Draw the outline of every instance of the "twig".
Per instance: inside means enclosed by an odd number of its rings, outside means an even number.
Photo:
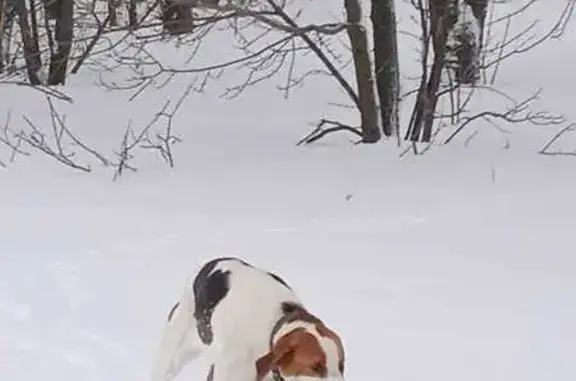
[[[563,116],[555,115],[545,112],[532,112],[529,108],[530,104],[536,100],[539,96],[541,91],[539,90],[538,92],[509,108],[505,112],[485,111],[481,112],[469,117],[465,118],[464,122],[445,140],[443,144],[447,144],[452,141],[455,137],[471,123],[481,118],[492,118],[502,120],[509,123],[521,123],[525,122],[540,126],[547,125],[553,125],[562,123],[566,120]]]
[[[299,146],[305,144],[309,144],[319,140],[329,134],[340,131],[347,131],[352,133],[362,138],[362,134],[360,130],[356,128],[343,124],[339,122],[322,119],[314,130],[299,141],[296,146]],[[333,127],[323,128],[324,125],[330,125]]]
[[[12,114],[11,109],[7,114],[6,120],[2,129],[2,136],[0,136],[0,142],[10,148],[11,152],[10,156],[9,163],[13,163],[17,154],[20,154],[24,156],[29,156],[30,154],[20,148],[22,140],[15,135],[10,128],[11,116]],[[16,142],[11,141],[16,136]],[[6,163],[3,164],[6,166]]]
[[[565,127],[560,130],[539,152],[540,154],[545,155],[558,156],[562,155],[571,156],[576,156],[576,150],[571,152],[557,151],[553,152],[548,149],[561,137],[566,133],[574,131],[576,128],[576,123],[572,123]]]
[[[13,150],[13,158],[16,153],[28,155],[30,154],[19,149],[21,142],[25,143],[29,146],[43,153],[47,156],[71,168],[84,172],[92,172],[91,165],[78,163],[74,158],[80,151],[71,150],[66,145],[70,142],[97,159],[103,165],[108,167],[112,163],[102,155],[82,142],[66,125],[65,118],[56,109],[50,97],[46,97],[49,108],[51,123],[51,137],[48,137],[46,133],[28,117],[24,115],[22,117],[32,131],[21,130],[15,133],[10,130],[6,124],[4,131],[4,138],[2,142],[11,146]],[[8,132],[18,139],[18,144],[9,143]]]
[[[23,115],[23,118],[32,130],[32,134],[27,134],[22,130],[17,136],[32,147],[42,152],[48,156],[69,167],[85,172],[91,172],[90,166],[82,165],[75,162],[71,159],[74,155],[74,153],[65,153],[61,145],[61,135],[55,133],[56,149],[52,148],[46,141],[46,136],[41,131],[30,119]]]
[[[174,160],[172,150],[172,145],[181,141],[180,138],[172,134],[173,120],[176,114],[182,105],[184,101],[188,97],[194,86],[193,81],[183,93],[176,103],[176,104],[170,112],[163,111],[158,114],[156,120],[162,117],[167,118],[167,126],[164,134],[159,133],[155,135],[158,142],[153,142],[148,135],[143,139],[145,143],[141,148],[150,148],[158,151],[172,169],[174,166]]]
[[[5,80],[0,80],[0,85],[14,85],[34,88],[34,89],[46,94],[46,95],[51,96],[70,103],[74,103],[71,97],[58,90],[54,88],[41,85],[32,85],[29,83],[21,81]]]
[[[85,61],[89,56],[94,48],[96,44],[102,35],[106,27],[109,23],[111,16],[110,12],[104,21],[100,23],[99,18],[95,15],[96,20],[98,20],[99,25],[96,34],[95,34],[85,50],[74,66],[71,71],[72,74],[76,74],[79,70]]]

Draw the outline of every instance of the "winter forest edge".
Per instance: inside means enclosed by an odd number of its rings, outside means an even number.
[[[179,112],[190,97],[215,96],[231,102],[249,92],[281,92],[287,101],[305,91],[307,84],[317,78],[328,80],[340,90],[337,99],[325,99],[326,104],[337,102],[336,112],[320,112],[310,131],[296,143],[305,147],[337,135],[348,137],[350,144],[386,143],[401,156],[425,154],[432,147],[450,143],[475,124],[485,124],[504,129],[511,125],[555,126],[557,133],[539,150],[539,154],[572,155],[572,151],[555,151],[554,144],[572,130],[571,120],[559,113],[540,108],[542,89],[511,95],[498,81],[501,67],[555,39],[562,39],[576,4],[571,0],[559,8],[551,22],[541,23],[537,15],[543,0],[528,0],[521,2],[477,0],[345,0],[319,5],[317,1],[287,0],[228,1],[223,0],[147,1],[0,0],[0,86],[4,98],[16,85],[42,93],[48,122],[39,123],[26,115],[17,118],[6,108],[0,144],[5,153],[0,157],[3,168],[16,164],[21,156],[44,155],[73,170],[90,173],[95,165],[109,169],[115,180],[137,167],[132,161],[137,151],[152,151],[171,168],[178,161],[172,147],[181,142]],[[176,82],[187,84],[158,104],[153,116],[139,125],[124,125],[114,151],[104,152],[66,123],[66,117],[59,104],[75,102],[68,90],[70,81],[82,73],[93,73],[94,87],[125,94],[126,102],[138,102],[140,95]],[[488,95],[493,102],[482,102]]]

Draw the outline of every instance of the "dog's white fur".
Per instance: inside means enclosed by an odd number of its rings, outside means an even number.
[[[274,279],[266,272],[260,269],[248,266],[236,260],[223,260],[216,265],[213,271],[218,269],[230,271],[230,290],[223,300],[215,307],[212,317],[213,342],[207,346],[202,343],[197,334],[196,323],[193,316],[194,306],[194,297],[192,291],[193,276],[189,278],[184,291],[179,300],[180,305],[174,313],[171,321],[167,322],[153,372],[152,381],[172,381],[178,374],[184,365],[202,354],[207,354],[214,365],[214,381],[256,381],[256,360],[268,352],[270,344],[270,335],[277,321],[281,318],[282,314],[279,304],[283,301],[301,303],[299,297],[292,291]],[[313,324],[296,321],[283,327],[274,337],[277,338],[295,328],[302,327],[315,336],[327,355],[328,375],[341,378],[337,364],[338,354],[335,342],[321,336]]]

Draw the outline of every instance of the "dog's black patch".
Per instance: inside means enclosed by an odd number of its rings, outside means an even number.
[[[287,301],[285,301],[281,303],[281,308],[283,315],[287,315],[299,310],[303,309],[303,308],[300,304],[293,302]]]
[[[167,319],[169,323],[172,319],[175,312],[179,306],[180,304],[178,301],[172,308],[169,313]]]
[[[291,290],[292,290],[291,288],[286,281],[276,274],[272,272],[268,272],[269,275],[278,282],[285,286],[287,288]]]
[[[194,316],[196,320],[198,334],[202,342],[207,345],[212,343],[213,339],[213,334],[211,320],[212,315],[215,308],[219,303],[229,292],[229,279],[230,271],[214,270],[218,263],[227,260],[235,260],[239,261],[245,265],[250,266],[249,264],[237,258],[229,257],[220,257],[207,262],[200,270],[194,280],[193,289],[195,304]]]

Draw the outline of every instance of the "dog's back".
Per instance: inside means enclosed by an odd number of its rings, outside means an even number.
[[[208,348],[216,358],[241,359],[254,363],[257,357],[269,349],[270,334],[275,324],[282,315],[282,302],[301,303],[298,298],[287,283],[277,275],[255,267],[241,259],[230,257],[221,257],[212,260],[203,265],[193,278],[189,280],[180,299],[170,311],[159,356],[154,373],[153,381],[164,381],[171,380],[185,364]]]
[[[274,274],[255,267],[246,262],[236,258],[217,258],[205,264],[199,272],[194,281],[194,290],[195,306],[194,315],[197,325],[198,334],[204,345],[210,345],[214,342],[218,349],[245,351],[246,347],[256,346],[258,351],[266,349],[269,339],[269,334],[275,323],[282,315],[281,303],[286,301],[298,303],[300,302],[287,283],[278,276]]]

